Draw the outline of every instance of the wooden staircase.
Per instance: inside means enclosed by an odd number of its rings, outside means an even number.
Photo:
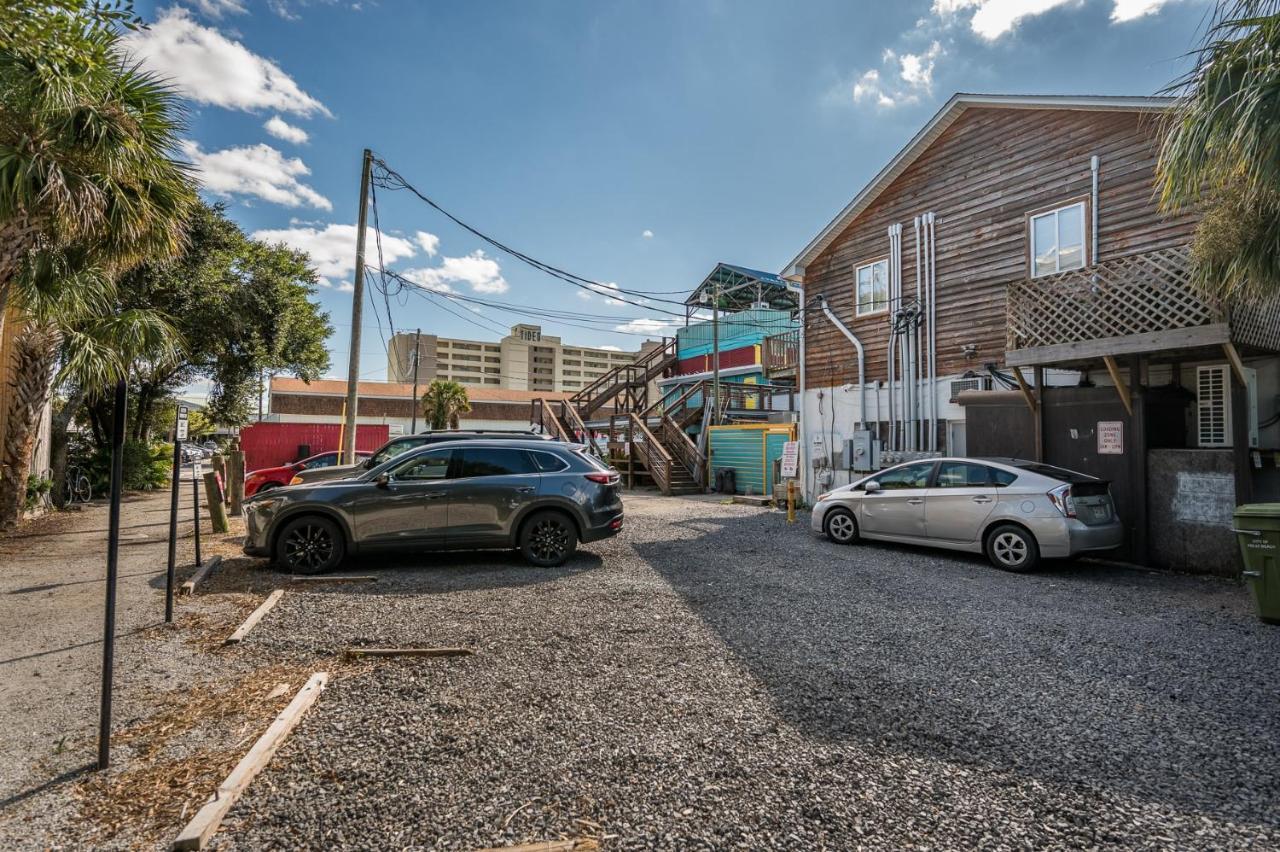
[[[590,451],[619,470],[628,486],[651,483],[668,495],[705,492],[707,485],[707,460],[705,452],[686,432],[699,422],[703,426],[728,419],[750,420],[768,416],[770,395],[795,390],[784,386],[739,384],[720,382],[720,410],[712,417],[710,401],[714,395],[714,382],[705,379],[692,384],[673,400],[648,400],[648,386],[653,380],[670,374],[677,363],[676,340],[666,339],[636,362],[615,368],[567,400],[552,403],[542,399],[534,400],[531,421],[561,440],[575,443],[582,434]],[[608,450],[602,453],[592,436],[604,433]],[[607,420],[596,414],[608,405]],[[592,419],[592,429],[585,426]]]

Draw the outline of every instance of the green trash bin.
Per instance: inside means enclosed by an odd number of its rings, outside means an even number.
[[[1261,621],[1272,624],[1280,624],[1280,503],[1241,505],[1235,511],[1233,532],[1237,534],[1244,562],[1244,576],[1253,591]]]

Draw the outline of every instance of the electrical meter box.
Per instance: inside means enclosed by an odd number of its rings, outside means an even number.
[[[849,439],[844,442],[844,453],[847,469],[857,472],[869,472],[875,469],[873,465],[873,447],[872,432],[868,430],[855,430]]]

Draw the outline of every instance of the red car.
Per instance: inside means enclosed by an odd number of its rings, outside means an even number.
[[[304,469],[330,467],[338,463],[338,452],[332,451],[315,455],[286,465],[252,471],[245,476],[244,497],[250,497],[260,491],[287,485],[295,474]],[[361,460],[368,458],[369,454],[356,452],[357,458]]]

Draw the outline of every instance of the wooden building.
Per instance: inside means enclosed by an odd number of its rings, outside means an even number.
[[[1188,247],[1196,217],[1160,213],[1154,191],[1160,119],[1169,102],[1163,98],[956,95],[789,265],[786,277],[802,283],[807,307],[802,328],[802,413],[808,494],[848,481],[859,472],[910,453],[1030,456],[1107,476],[1131,528],[1127,557],[1192,570],[1205,565],[1205,541],[1226,554],[1234,551],[1225,520],[1232,505],[1275,492],[1280,429],[1276,403],[1280,392],[1280,313],[1274,305],[1250,308],[1218,304],[1191,288]],[[1152,476],[1173,493],[1153,494]],[[1208,570],[1230,571],[1220,560]]]

